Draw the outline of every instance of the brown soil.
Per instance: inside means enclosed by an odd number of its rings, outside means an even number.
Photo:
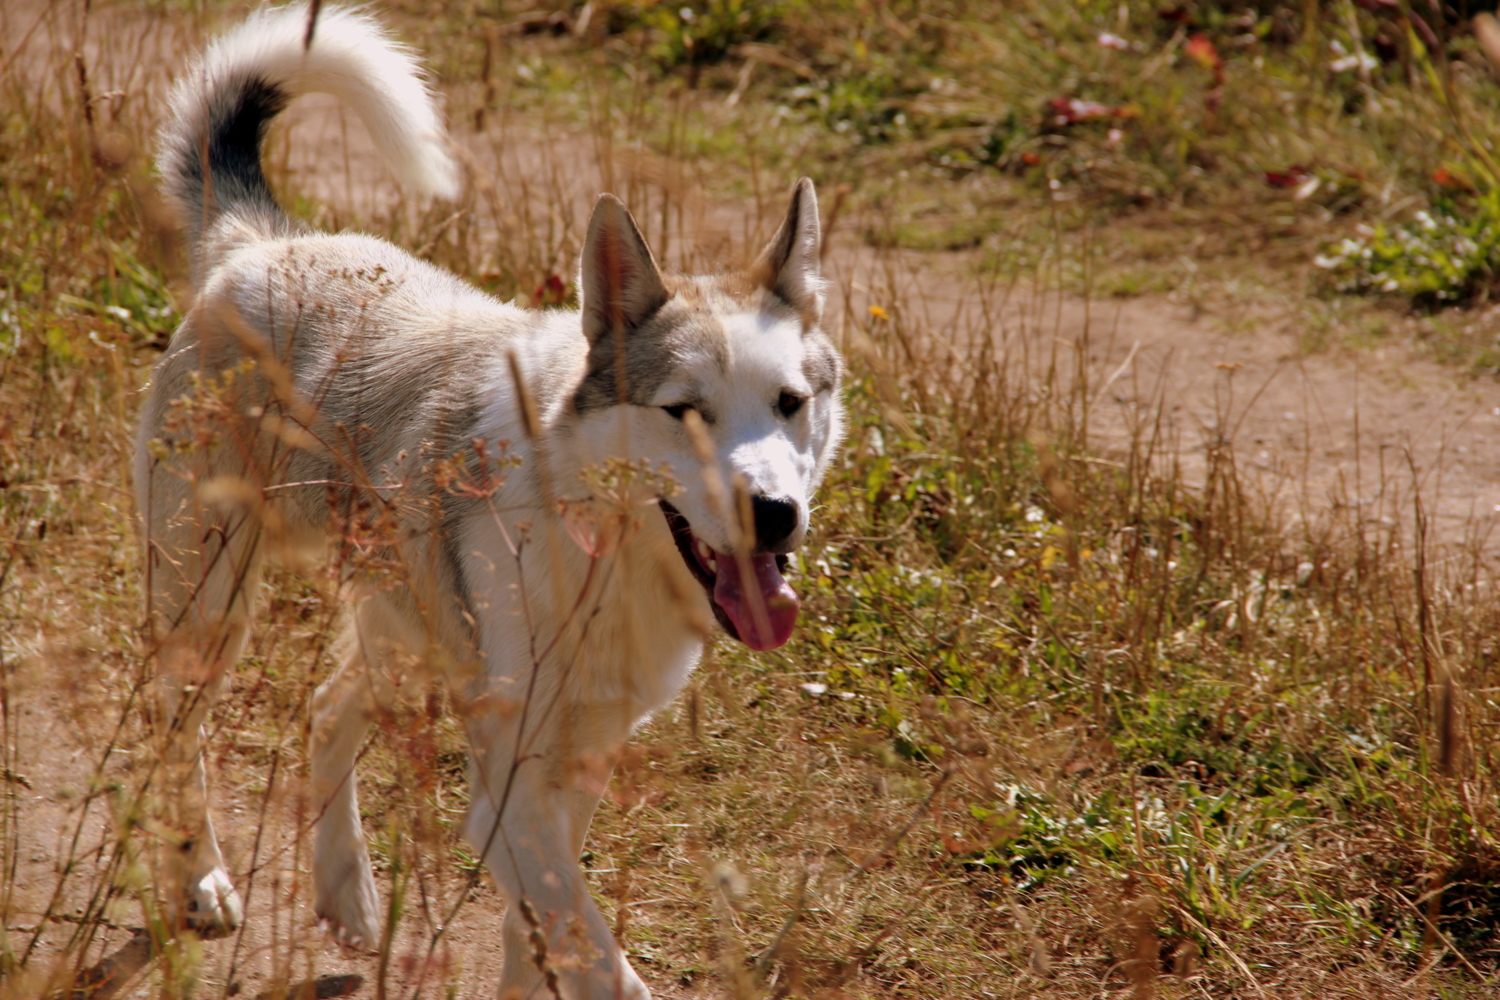
[[[1221,306],[1163,296],[1094,301],[1024,289],[1002,298],[997,321],[984,326],[1037,384],[1055,369],[1059,393],[1080,392],[1089,402],[1088,441],[1106,457],[1123,450],[1134,435],[1160,434],[1187,484],[1203,485],[1209,448],[1232,446],[1239,478],[1277,510],[1288,532],[1314,532],[1332,516],[1356,515],[1370,533],[1398,531],[1410,545],[1419,506],[1431,541],[1444,545],[1483,546],[1500,522],[1500,384],[1427,359],[1406,343],[1309,353],[1302,346],[1309,332],[1295,313],[1230,303]],[[900,254],[897,267],[841,237],[829,253],[830,270],[854,317],[893,300],[915,304],[918,351],[942,352],[974,335],[979,283],[961,279],[969,263],[959,255]]]

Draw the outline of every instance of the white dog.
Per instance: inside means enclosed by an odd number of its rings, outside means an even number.
[[[265,9],[216,42],[181,79],[161,138],[160,175],[187,229],[196,296],[157,371],[143,413],[134,472],[148,550],[149,617],[158,651],[166,813],[180,835],[178,919],[206,934],[228,932],[243,916],[209,821],[198,730],[244,644],[263,558],[321,537],[351,608],[337,672],[318,689],[311,708],[316,911],[346,944],[378,946],[384,921],[361,832],[353,764],[374,713],[418,667],[445,679],[463,711],[472,753],[472,799],[465,831],[507,898],[502,996],[552,990],[568,999],[648,996],[594,904],[577,863],[592,813],[618,752],[634,726],[677,694],[701,653],[712,615],[729,635],[758,650],[779,647],[793,630],[799,603],[781,573],[807,529],[811,497],[841,437],[840,359],[820,328],[819,219],[812,182],[799,181],[779,232],[747,271],[707,276],[663,274],[624,205],[603,194],[590,219],[579,270],[580,310],[534,312],[499,302],[378,238],[309,232],[280,211],[261,172],[260,147],[268,122],[300,93],[326,91],[351,104],[402,176],[426,192],[451,196],[458,186],[432,99],[412,58],[363,15],[325,7],[310,34],[305,11]]]

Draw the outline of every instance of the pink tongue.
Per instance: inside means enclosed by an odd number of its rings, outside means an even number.
[[[773,555],[756,555],[749,558],[754,588],[758,593],[764,614],[753,605],[754,598],[748,594],[738,560],[730,554],[717,554],[718,569],[714,591],[714,600],[734,624],[741,640],[752,649],[763,651],[778,648],[788,640],[795,626],[800,604],[798,597],[783,578]]]

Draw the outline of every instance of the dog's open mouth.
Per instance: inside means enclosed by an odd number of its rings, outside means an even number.
[[[788,562],[786,555],[756,554],[749,557],[749,573],[745,574],[735,555],[714,551],[694,533],[688,520],[666,500],[660,500],[659,504],[678,548],[689,570],[706,591],[716,619],[729,635],[756,650],[775,650],[788,640],[795,626],[801,602],[781,574]]]

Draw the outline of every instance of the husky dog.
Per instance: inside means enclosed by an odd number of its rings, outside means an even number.
[[[682,689],[715,620],[730,637],[761,651],[781,646],[794,628],[799,602],[781,573],[807,531],[811,497],[841,439],[840,359],[821,328],[820,223],[812,182],[799,181],[779,230],[748,270],[704,277],[664,273],[623,203],[605,193],[595,204],[580,258],[578,310],[530,311],[498,301],[375,237],[311,232],[281,212],[261,170],[260,147],[269,122],[300,93],[326,91],[352,105],[398,172],[424,192],[451,197],[458,185],[434,103],[414,59],[362,14],[325,7],[310,33],[305,11],[265,9],[214,43],[180,81],[160,141],[161,182],[185,224],[196,296],[153,378],[139,431],[135,475],[147,550],[149,616],[157,664],[166,827],[183,836],[176,859],[178,919],[206,935],[227,933],[244,915],[209,820],[199,729],[244,646],[263,560],[320,538],[349,611],[335,670],[312,699],[310,793],[315,815],[315,912],[343,943],[370,949],[381,943],[384,920],[362,835],[353,765],[372,718],[418,668],[442,678],[463,714],[471,750],[471,801],[464,831],[506,896],[502,996],[647,997],[591,897],[577,862],[599,794],[630,731]]]

